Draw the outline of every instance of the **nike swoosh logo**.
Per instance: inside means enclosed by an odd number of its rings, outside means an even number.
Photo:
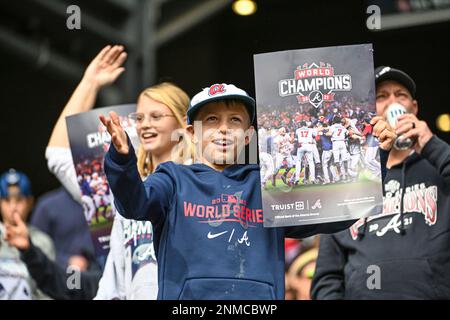
[[[228,232],[229,231],[225,231],[220,233],[215,234],[211,234],[211,232],[208,233],[207,238],[209,239],[213,239],[222,235]]]

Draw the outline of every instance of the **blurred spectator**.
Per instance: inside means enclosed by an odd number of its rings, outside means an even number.
[[[13,169],[11,169],[0,176],[0,205],[1,211],[0,234],[0,299],[42,299],[47,298],[37,287],[30,275],[25,264],[20,260],[20,253],[16,248],[11,246],[5,241],[6,229],[16,225],[17,220],[27,221],[33,206],[34,201],[30,182],[26,175]],[[55,255],[52,240],[43,232],[33,227],[29,227],[29,238],[32,243],[43,251],[47,257],[53,260]]]
[[[52,261],[37,247],[33,243],[30,239],[30,230],[23,221],[21,216],[16,213],[14,216],[14,224],[7,225],[6,239],[10,245],[16,248],[20,251],[20,258],[26,265],[31,276],[37,284],[37,287],[50,297],[54,299],[85,299],[89,300],[94,297],[98,289],[98,283],[102,274],[99,268],[91,268],[91,270],[86,270],[89,264],[88,260],[91,260],[91,266],[95,265],[94,260],[94,256],[81,258],[81,256],[74,257],[69,260],[71,268],[66,270]]]
[[[299,259],[303,254],[312,250],[318,250],[320,236],[316,235],[301,240],[286,238],[285,241],[285,258],[286,272],[285,277],[286,281],[285,286],[285,300],[298,300],[302,297],[308,296],[309,301],[309,290],[307,295],[305,294],[305,290],[301,289],[302,293],[298,292],[298,287],[299,282],[297,278],[302,278],[306,277],[306,273],[310,271],[310,266],[305,266],[305,271],[301,270],[298,276],[294,269],[299,267],[299,262],[304,260]]]
[[[285,240],[285,261],[286,265],[290,265],[293,260],[298,256],[302,247],[302,243],[300,240],[287,238]]]
[[[70,194],[62,187],[50,192],[39,198],[31,218],[30,224],[47,233],[54,241],[56,253],[56,262],[63,268],[67,267],[69,259],[78,260],[77,264],[84,265],[89,263],[83,255],[84,252],[94,253],[93,245],[88,226],[84,218],[82,206],[72,198]]]
[[[297,300],[296,290],[291,287],[291,284],[289,280],[288,282],[288,273],[286,270],[285,275],[285,300]]]
[[[290,266],[293,261],[296,258],[302,253],[312,248],[319,248],[319,240],[320,236],[316,235],[301,240],[289,238],[285,238],[285,260],[286,266]]]
[[[300,255],[294,260],[289,268],[287,275],[287,285],[288,290],[292,291],[294,295],[296,300],[309,300],[311,299],[310,295],[311,283],[314,275],[318,253],[318,248],[313,248],[306,251]]]

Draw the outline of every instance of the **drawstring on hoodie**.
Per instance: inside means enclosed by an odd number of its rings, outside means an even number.
[[[361,240],[364,236],[366,231],[367,223],[367,217],[364,218],[363,226],[358,232],[358,240]]]
[[[400,234],[403,235],[407,232],[406,231],[404,224],[404,200],[403,202],[404,197],[405,189],[404,191],[405,185],[405,179],[406,165],[406,161],[404,161],[402,165],[401,176],[401,184],[400,188],[401,192],[400,197],[400,217],[401,221],[400,230]]]

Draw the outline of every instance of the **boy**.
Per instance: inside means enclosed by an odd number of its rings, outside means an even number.
[[[111,119],[99,117],[112,137],[112,144],[105,158],[105,171],[113,193],[118,211],[127,218],[151,221],[154,227],[155,248],[158,264],[158,299],[284,299],[284,236],[303,238],[321,232],[335,232],[349,227],[353,221],[291,228],[263,228],[263,217],[260,184],[260,173],[258,164],[236,165],[239,154],[249,142],[254,129],[252,125],[255,115],[255,101],[244,91],[232,85],[216,84],[209,88],[205,88],[192,99],[187,115],[189,131],[195,144],[201,143],[198,163],[188,166],[168,162],[161,164],[154,174],[142,183],[137,170],[135,152],[115,113],[110,113]],[[193,121],[200,121],[193,127]]]

